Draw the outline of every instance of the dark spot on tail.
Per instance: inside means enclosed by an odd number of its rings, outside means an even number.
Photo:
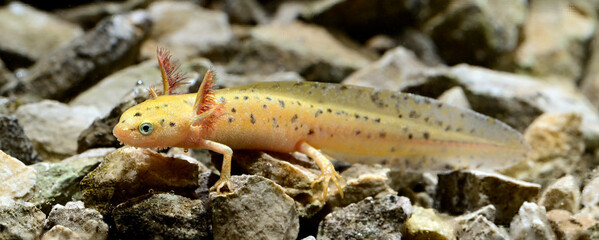
[[[250,114],[250,122],[253,124],[255,124],[256,120],[253,115],[254,114]]]
[[[176,124],[173,122],[169,122],[169,126],[172,127],[174,127]]]
[[[139,112],[136,112],[134,115],[134,117],[138,117],[143,115]]]

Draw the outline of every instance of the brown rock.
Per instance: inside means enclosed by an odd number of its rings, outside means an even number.
[[[568,175],[559,179],[553,183],[548,186],[543,192],[538,202],[538,204],[545,207],[548,212],[555,209],[559,209],[568,211],[572,214],[578,213],[580,202],[580,193],[578,181],[572,175]]]

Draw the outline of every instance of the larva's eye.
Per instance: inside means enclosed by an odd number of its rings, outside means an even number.
[[[139,132],[143,135],[148,135],[153,131],[153,127],[154,128],[152,123],[145,121],[140,124],[138,128]]]

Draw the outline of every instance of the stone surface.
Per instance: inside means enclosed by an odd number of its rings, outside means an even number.
[[[559,209],[555,209],[547,212],[547,218],[550,223],[553,230],[556,233],[557,239],[568,239],[566,240],[575,239],[589,239],[589,232],[586,230],[589,228],[597,221],[587,216],[581,216],[575,217],[568,211]]]
[[[540,239],[553,240],[557,239],[555,234],[551,228],[550,222],[548,220],[546,211],[544,207],[540,207],[534,203],[528,202],[524,202],[518,211],[518,213],[512,220],[510,224],[510,236],[515,240],[527,240]]]
[[[581,199],[581,203],[584,207],[591,206],[599,206],[599,178],[598,169],[595,169],[593,175],[591,175],[591,179],[585,183],[584,187],[582,190]]]
[[[29,201],[45,213],[49,213],[53,205],[58,204],[65,204],[69,201],[82,199],[81,190],[79,183],[81,179],[99,165],[106,155],[114,151],[114,148],[105,148],[101,149],[93,149],[77,155],[68,158],[56,163],[41,162],[30,166],[37,171],[37,181],[35,187],[35,192],[33,196]]]
[[[256,0],[223,0],[224,10],[229,18],[233,23],[247,24],[265,24],[269,22],[269,18],[266,11],[262,6],[260,2]]]
[[[55,52],[40,59],[18,83],[1,86],[0,91],[3,95],[10,94],[29,94],[51,99],[66,100],[73,97],[78,92],[84,90],[111,73],[117,70],[129,65],[135,61],[138,54],[141,42],[145,39],[149,32],[151,24],[149,15],[141,10],[125,14],[112,16],[99,23],[95,28],[84,35],[75,39],[66,46]]]
[[[582,78],[579,86],[582,92],[596,108],[599,108],[599,94],[595,94],[599,91],[599,41],[595,40],[599,38],[599,31],[595,31],[593,38],[591,42],[587,51],[591,52],[587,53],[589,58],[586,64],[585,74]]]
[[[526,160],[503,171],[504,174],[526,181],[530,181],[541,184],[545,186],[557,178],[567,174],[576,174],[577,170],[587,168],[581,160],[581,156],[584,151],[585,147],[583,140],[583,133],[581,129],[581,119],[580,115],[572,113],[566,113],[562,114],[544,114],[537,118],[527,129],[524,134],[525,139],[530,145],[532,150]]]
[[[379,198],[382,198],[388,195],[397,195],[397,192],[390,187],[390,180],[388,176],[389,168],[359,164],[354,164],[340,174],[345,182],[341,183],[344,196],[342,197],[335,191],[329,191],[329,196],[327,201],[328,207],[343,207],[352,203],[356,203],[367,197],[374,197],[378,202]]]
[[[151,1],[149,0],[125,0],[127,1],[111,2],[104,2],[90,1],[89,3],[82,5],[64,9],[60,9],[54,12],[62,18],[74,23],[76,23],[88,29],[93,27],[104,18],[113,15],[121,14],[132,11],[136,9],[147,7]]]
[[[152,41],[145,43],[145,45],[153,45],[157,44],[170,50],[174,56],[180,59],[185,59],[209,53],[225,47],[233,38],[233,34],[226,15],[222,12],[203,8],[192,2],[184,1],[166,2],[158,1],[151,4],[148,9],[149,14],[155,23],[150,38]],[[155,47],[143,47],[151,51],[144,54],[145,55],[154,56]]]
[[[38,155],[29,139],[26,135],[22,127],[19,123],[17,118],[13,116],[0,115],[0,129],[2,129],[0,132],[0,150],[9,155],[21,161],[25,164],[32,164],[38,162],[42,160]]]
[[[279,71],[296,71],[308,81],[338,82],[354,71],[370,63],[370,59],[361,54],[354,48],[346,46],[323,29],[317,26],[298,22],[288,24],[276,24],[262,25],[251,29],[249,39],[242,44],[240,51],[227,66],[227,71],[233,73],[256,73],[269,74]]]
[[[82,29],[76,25],[61,19],[56,16],[41,11],[24,4],[17,2],[13,2],[10,4],[0,8],[0,40],[0,57],[4,59],[9,68],[15,69],[19,67],[26,67],[30,65],[40,58],[66,45],[73,39],[83,34]]]
[[[457,86],[449,89],[439,96],[438,99],[442,102],[452,105],[468,109],[472,108],[471,107],[465,94],[463,88]]]
[[[415,206],[412,214],[405,224],[406,230],[406,239],[419,239],[442,240],[450,240],[455,239],[455,230],[453,225],[450,220],[442,217],[437,214],[434,209],[427,209],[417,206]]]
[[[440,211],[446,211],[452,214],[461,214],[468,211],[472,211],[491,203],[497,210],[495,222],[499,224],[503,224],[508,223],[517,212],[523,202],[527,201],[531,201],[535,199],[540,190],[540,185],[521,181],[498,174],[494,173],[490,173],[474,170],[465,170],[446,173],[438,173],[438,180],[437,191],[435,197],[435,204]]]
[[[3,198],[0,202],[0,239],[39,239],[42,232],[45,218],[45,214],[39,210],[32,204],[27,202],[7,200]]]
[[[90,125],[94,119],[101,115],[96,108],[78,106],[72,107],[56,101],[49,100],[45,100],[38,103],[27,104],[22,106],[17,110],[16,114],[26,134],[32,141],[36,150],[43,159],[47,160],[54,159],[60,159],[75,154],[77,149],[77,139],[80,133]]]
[[[50,229],[43,234],[41,240],[83,240],[80,236],[68,228],[60,225],[56,225]]]
[[[131,199],[124,203],[118,205],[112,212],[116,226],[121,238],[126,239],[212,239],[212,225],[211,212],[206,201],[198,200],[194,200],[181,196],[165,193],[158,194],[148,194],[137,198]]]
[[[548,212],[555,209],[559,209],[568,211],[573,214],[577,213],[579,209],[580,205],[580,189],[578,181],[575,177],[571,175],[567,175],[557,180],[553,183],[548,186],[542,193],[540,198],[538,204],[545,207]]]
[[[3,182],[0,186],[0,197],[4,197],[12,199],[25,199],[30,198],[33,193],[34,188],[33,188],[36,183],[36,171],[32,168],[23,164],[22,162],[8,155],[0,150],[0,182]]]
[[[145,194],[151,190],[155,192],[172,192],[184,196],[192,196],[194,191],[198,186],[199,163],[186,159],[166,157],[149,149],[139,149],[131,147],[123,147],[106,156],[102,163],[81,181],[83,200],[86,206],[96,209],[104,216],[110,213],[115,206],[131,198]]]
[[[392,195],[388,195],[380,199],[374,200],[371,196],[363,200],[332,212],[323,219],[320,224],[317,239],[402,239],[402,227],[406,220],[412,215],[413,209],[408,198]],[[367,221],[363,220],[370,219]]]
[[[494,223],[496,211],[495,207],[492,205],[488,205],[473,212],[464,214],[456,217],[455,220],[458,226],[456,235],[458,239],[492,239],[499,240],[503,239],[508,240],[510,237],[504,228],[499,227]]]
[[[97,211],[93,209],[85,208],[84,204],[80,201],[75,202],[69,202],[64,206],[58,204],[53,207],[46,220],[44,228],[47,229],[51,229],[56,226],[62,226],[67,228],[73,232],[78,237],[82,239],[99,240],[105,240],[108,236],[108,225],[103,220],[103,216]]]
[[[283,188],[271,181],[262,177],[247,175],[231,177],[231,185],[234,190],[230,193],[219,195],[211,192],[210,199],[212,206],[212,221],[213,225],[214,239],[297,239],[299,230],[299,218],[295,210],[295,204],[293,200],[285,194]]]
[[[424,23],[421,29],[430,36],[439,50],[439,54],[448,64],[465,63],[480,65],[488,65],[492,63],[500,56],[513,50],[518,46],[520,35],[520,30],[525,21],[527,12],[527,2],[523,0],[493,1],[460,0],[462,1],[450,1],[442,12]]]

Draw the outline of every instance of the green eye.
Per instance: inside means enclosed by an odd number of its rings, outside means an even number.
[[[153,124],[149,122],[142,122],[139,126],[138,128],[139,132],[143,135],[149,135],[153,130]]]

